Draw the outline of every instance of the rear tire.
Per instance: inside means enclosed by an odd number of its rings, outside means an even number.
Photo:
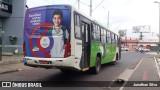
[[[116,56],[116,60],[110,63],[113,65],[116,65],[118,60],[119,60],[118,53]]]
[[[116,65],[117,64],[117,60],[110,63],[113,65]]]
[[[93,72],[94,74],[98,74],[100,72],[101,66],[101,61],[100,57],[96,57],[96,60],[95,67],[93,67]]]

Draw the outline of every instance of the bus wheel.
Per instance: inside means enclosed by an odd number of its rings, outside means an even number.
[[[113,65],[116,65],[118,60],[119,60],[118,53],[116,56],[116,60],[110,63]]]
[[[100,57],[96,57],[96,61],[95,66],[93,69],[93,73],[96,74],[98,74],[100,72],[101,66],[101,61]]]
[[[110,63],[113,65],[116,65],[117,64],[117,60]]]

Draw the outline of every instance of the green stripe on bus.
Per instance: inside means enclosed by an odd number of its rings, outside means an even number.
[[[116,52],[116,46],[114,45],[109,44],[105,44],[104,46],[103,44],[104,50],[104,54],[102,55],[101,62],[103,64],[110,62],[112,62],[114,58],[116,55],[115,56]],[[91,50],[90,63],[90,67],[91,67],[95,66],[95,62],[97,54],[97,53],[101,53],[100,47],[101,43],[100,42],[92,41],[91,46]]]

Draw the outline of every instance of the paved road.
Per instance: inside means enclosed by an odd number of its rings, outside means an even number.
[[[13,80],[20,81],[24,80],[31,81],[62,81],[66,80],[64,81],[110,81],[115,80],[117,76],[127,68],[135,68],[135,67],[142,57],[153,57],[153,55],[143,54],[142,54],[138,52],[122,52],[122,56],[121,60],[116,64],[118,65],[113,65],[107,64],[102,66],[101,72],[97,75],[91,74],[88,72],[77,72],[63,73],[58,69],[52,69],[34,68],[26,69],[19,72],[10,73],[1,75],[0,80],[10,80],[15,81]]]
[[[155,60],[155,59],[148,57],[144,57],[137,66],[134,70],[129,79],[128,82],[125,82],[125,87],[122,89],[121,87],[121,90],[156,90],[160,90],[159,86],[160,86],[159,80],[160,80],[158,73],[158,66],[155,64],[157,64]]]
[[[155,56],[154,54],[150,54],[135,52],[122,52],[122,56],[121,60],[116,64],[118,65],[114,65],[106,64],[108,65],[103,65],[102,68],[101,72],[97,75],[90,74],[89,72],[78,72],[66,73],[62,73],[60,70],[56,69],[49,69],[37,68],[33,68],[25,69],[19,72],[16,72],[5,74],[0,75],[0,80],[3,81],[37,81],[109,81],[116,80],[117,78],[124,70],[129,69],[134,69],[141,59],[143,57],[151,57]],[[90,88],[90,89],[95,90],[99,89],[100,90],[108,89],[106,88]],[[73,90],[76,88],[68,88]],[[84,88],[82,89],[87,90],[89,90],[89,88],[88,89]],[[60,90],[64,90],[62,87]],[[79,90],[82,90],[80,87]]]

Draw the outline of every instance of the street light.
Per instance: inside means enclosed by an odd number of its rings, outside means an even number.
[[[156,1],[154,1],[154,3],[158,3],[159,7],[159,38],[158,47],[159,52],[160,50],[160,2]]]
[[[127,30],[125,30],[125,46],[127,49]]]

